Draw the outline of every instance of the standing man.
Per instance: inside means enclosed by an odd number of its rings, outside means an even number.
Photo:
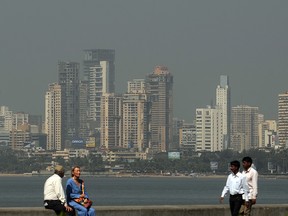
[[[61,216],[66,214],[64,213],[66,212],[71,212],[73,209],[67,205],[66,199],[65,198],[65,194],[62,185],[62,179],[64,176],[65,171],[64,170],[63,166],[58,165],[56,166],[55,167],[54,174],[47,179],[44,185],[44,207],[47,209],[51,209],[55,211],[57,215]]]
[[[256,200],[258,192],[258,173],[252,166],[253,162],[251,157],[244,157],[242,160],[242,164],[244,171],[243,169],[242,175],[243,173],[246,177],[247,182],[249,189],[249,193],[248,195],[249,201],[248,205],[243,205],[241,209],[241,215],[248,216],[252,215],[251,214],[251,211],[252,205],[256,204]]]
[[[231,173],[227,178],[226,184],[223,189],[220,199],[220,203],[223,203],[224,197],[229,191],[229,195],[230,193],[229,201],[231,216],[237,216],[239,215],[239,211],[243,203],[242,196],[244,196],[248,206],[248,187],[245,176],[240,172],[239,171],[240,166],[240,162],[236,160],[231,162],[230,163],[230,167]]]

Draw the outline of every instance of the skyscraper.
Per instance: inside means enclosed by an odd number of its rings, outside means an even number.
[[[223,132],[223,139],[224,149],[230,148],[230,137],[231,121],[230,123],[231,115],[231,102],[230,93],[231,89],[230,89],[228,76],[222,75],[220,77],[220,85],[217,86],[216,91],[216,106],[217,106],[221,109],[222,109]]]
[[[61,97],[62,119],[62,144],[68,145],[73,138],[78,138],[79,134],[79,71],[80,65],[76,62],[64,62],[58,61],[58,82],[61,87]]]
[[[109,78],[108,74],[109,68],[109,62],[107,61],[100,61],[100,65],[98,66],[90,67],[89,79],[88,84],[88,119],[90,123],[90,126],[92,130],[97,129],[95,130],[100,130],[101,104],[101,98],[103,94],[108,93],[109,93]]]
[[[122,97],[116,95],[111,93],[106,93],[102,95],[101,108],[101,145],[108,149],[112,149],[114,148],[121,147],[122,143],[122,117],[121,119],[122,111]]]
[[[285,148],[287,148],[288,146],[288,92],[284,92],[286,93],[279,94],[278,97],[278,135],[279,145]]]
[[[173,92],[173,77],[166,66],[156,66],[153,73],[146,76],[146,91],[149,95],[151,102],[151,118],[150,124],[151,140],[150,145],[151,149],[155,152],[163,152],[175,149],[178,147],[173,145],[173,136],[172,132],[173,128]]]
[[[61,87],[58,83],[54,83],[49,85],[49,88],[45,95],[45,132],[47,135],[47,142],[46,149],[49,150],[59,150],[63,149],[61,139],[62,141],[61,126]]]
[[[232,119],[231,136],[231,146],[233,150],[238,151],[240,152],[244,150],[248,150],[251,148],[257,148],[258,146],[258,130],[259,118],[258,107],[252,107],[245,105],[240,105],[236,107],[232,107],[232,116],[231,114]]]
[[[128,82],[128,92],[123,95],[122,110],[123,131],[122,136],[123,142],[122,146],[125,148],[130,148],[135,150],[139,152],[143,152],[148,148],[149,136],[148,137],[149,131],[149,118],[150,104],[147,99],[147,95],[145,92],[145,79],[135,79]]]
[[[89,135],[89,127],[87,119],[88,115],[87,116],[88,98],[88,82],[86,81],[80,81],[79,88],[79,138],[84,139],[82,140],[87,140]]]
[[[88,49],[84,51],[84,60],[83,64],[84,74],[84,80],[88,81],[88,118],[91,132],[99,132],[101,119],[100,120],[101,112],[101,98],[103,94],[108,93],[115,93],[115,50],[109,49]]]
[[[218,107],[212,109],[209,105],[207,108],[200,108],[196,109],[196,151],[210,151],[208,152],[222,151],[223,149],[223,122],[221,118],[222,114],[222,110]]]
[[[100,61],[107,61],[109,65],[108,78],[109,76],[108,84],[109,82],[109,93],[114,93],[115,91],[115,50],[111,49],[88,49],[84,50],[84,60],[83,64],[84,70],[84,80],[89,80],[90,72],[90,68],[93,67],[98,66],[100,65]]]

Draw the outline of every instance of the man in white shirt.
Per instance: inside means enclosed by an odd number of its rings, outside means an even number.
[[[245,177],[246,176],[239,172],[240,165],[239,161],[235,160],[235,161],[230,162],[230,167],[231,173],[227,178],[226,184],[223,189],[220,199],[220,203],[223,203],[224,197],[229,191],[229,195],[230,193],[229,201],[231,216],[237,216],[239,215],[239,211],[243,203],[242,196],[244,196],[247,203],[248,205],[248,186]]]
[[[242,175],[243,173],[246,177],[246,179],[249,189],[249,193],[248,195],[249,201],[248,205],[243,205],[240,212],[240,215],[249,216],[251,215],[251,211],[252,205],[256,204],[256,200],[258,192],[258,172],[252,166],[253,162],[251,157],[244,157],[242,160],[242,164],[244,171],[243,169]]]
[[[53,209],[56,213],[58,215],[65,215],[65,212],[71,212],[73,209],[69,206],[67,204],[64,191],[62,185],[62,179],[64,176],[65,171],[64,170],[63,166],[58,165],[56,166],[55,167],[54,174],[47,179],[44,185],[44,207],[47,209]]]

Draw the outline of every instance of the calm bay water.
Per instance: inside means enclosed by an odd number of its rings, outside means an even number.
[[[182,205],[205,204],[218,204],[218,199],[226,181],[226,177],[220,178],[198,177],[200,178],[186,177],[108,177],[82,176],[91,199],[93,200],[95,206],[114,205]],[[48,176],[0,176],[0,186],[1,190],[0,203],[0,207],[41,207],[43,202],[43,184]],[[257,203],[262,204],[281,204],[288,203],[288,179],[259,178],[259,197]],[[63,178],[63,185],[65,185],[67,178]],[[228,197],[224,199],[227,204]]]

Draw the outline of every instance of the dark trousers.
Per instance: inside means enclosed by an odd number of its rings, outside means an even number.
[[[243,202],[242,195],[243,194],[237,194],[235,195],[230,195],[229,202],[230,206],[231,216],[237,216],[239,215],[239,211]]]
[[[66,210],[65,206],[62,204],[60,200],[45,200],[44,203],[44,207],[47,209],[51,209],[55,211],[57,215],[58,214],[61,212]]]

